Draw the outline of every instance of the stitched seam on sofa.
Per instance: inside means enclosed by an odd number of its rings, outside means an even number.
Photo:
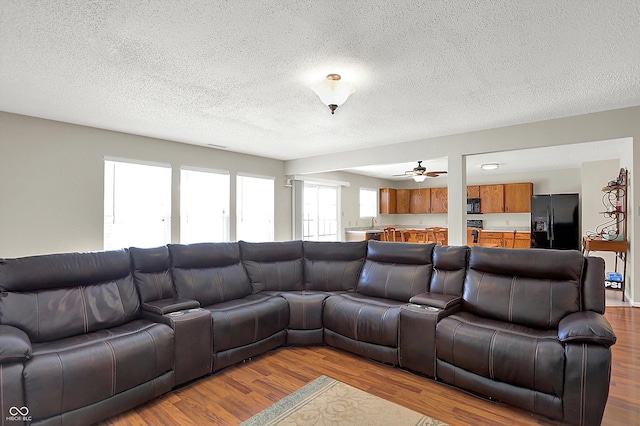
[[[302,305],[302,326],[303,330],[306,330],[307,329],[306,325],[307,323],[306,312],[306,305],[307,303],[304,297],[304,293],[303,292]]]
[[[259,318],[258,314],[255,309],[251,308],[250,308],[254,318],[254,334],[253,338],[252,343],[257,341],[259,333],[258,334],[259,328]]]
[[[56,353],[56,356],[59,362],[60,368],[60,375],[61,379],[60,381],[61,385],[60,396],[60,404],[58,412],[62,413],[63,411],[64,395],[65,386],[64,379],[64,367],[59,353]]]
[[[359,320],[361,312],[364,308],[364,306],[361,306],[358,310],[358,312],[356,316],[356,320],[354,323],[354,329],[355,327],[354,334],[354,340],[359,341],[358,334],[358,328]]]
[[[149,336],[153,344],[153,349],[155,364],[154,372],[153,373],[154,379],[158,377],[160,375],[165,373],[164,371],[159,373],[158,370],[158,361],[157,346],[157,342],[153,335],[147,330],[144,331],[149,335]],[[174,363],[173,367],[175,370],[175,356],[174,359]],[[155,381],[154,383],[154,390],[155,388]]]
[[[506,333],[517,335],[540,340],[544,340],[559,341],[557,337],[551,336],[538,336],[517,331],[518,330],[512,330],[500,329],[499,331]],[[485,325],[480,323],[474,322],[469,321],[458,316],[455,316],[455,319],[459,322],[464,324],[489,330],[496,330],[496,328],[490,325]]]
[[[486,273],[482,272],[479,279],[477,291],[476,296],[476,303],[473,308],[473,312],[476,313],[478,312],[478,307],[480,302],[479,302],[482,285],[483,277],[484,279],[485,274]]]
[[[60,348],[56,348],[48,351],[38,352],[37,355],[39,356],[54,353],[59,353],[67,351],[74,350],[86,347],[92,345],[102,343],[110,339],[123,337],[128,336],[145,331],[154,326],[158,323],[151,323],[144,326],[146,327],[133,331],[122,334],[115,335],[109,330],[99,330],[109,333],[109,336],[101,339],[88,342],[81,344],[77,344],[71,347],[67,346]]]
[[[115,395],[116,391],[116,379],[117,381],[116,374],[116,359],[115,352],[113,347],[109,341],[105,341],[106,346],[108,347],[112,362],[111,365],[111,373],[112,379],[111,392],[111,396]]]
[[[584,424],[585,410],[586,406],[585,402],[586,392],[586,388],[585,384],[586,378],[586,368],[588,360],[587,351],[587,345],[583,343],[582,345],[582,361],[581,372],[580,395],[580,415],[579,424]]]
[[[492,335],[491,340],[490,338],[489,357],[489,377],[493,380],[495,380],[494,359],[494,353],[495,341],[499,332],[498,330],[495,330]]]
[[[456,366],[457,364],[455,358],[455,349],[456,335],[458,331],[458,330],[462,325],[462,323],[458,323],[455,328],[452,334],[451,347],[451,356],[452,360],[451,365]],[[454,370],[454,376],[453,380],[454,384],[456,383],[455,378],[455,367]]]
[[[547,280],[547,281],[549,288],[549,312],[547,328],[550,328],[551,326],[553,311],[553,296],[552,285],[550,280]]]
[[[257,292],[255,290],[252,292],[256,293],[260,291],[262,290],[266,290],[266,277],[264,271],[262,267],[262,264],[256,262],[256,264],[258,267],[262,277],[262,283],[263,288],[258,290]]]
[[[36,306],[36,316],[37,320],[36,323],[36,338],[39,343],[41,341],[40,334],[40,314],[39,305],[38,294],[39,293],[35,292]]]
[[[154,281],[156,286],[157,293],[158,295],[156,300],[160,299],[164,299],[163,298],[162,290],[159,278],[157,273],[155,274],[153,274]]]
[[[343,290],[349,290],[345,288],[344,287],[345,279],[345,275],[347,267],[347,263],[345,262],[343,265],[342,271],[340,279],[340,289]],[[328,277],[328,273],[327,271],[327,275]],[[327,289],[329,288],[327,285]]]
[[[4,416],[5,411],[4,404],[4,399],[5,401],[4,394],[4,374],[3,364],[0,364],[0,416]]]
[[[393,266],[395,266],[395,264],[392,264],[392,267],[387,269],[386,274],[384,289],[383,295],[384,293],[384,298],[388,298],[387,287],[388,289],[389,279],[390,275],[392,270],[393,270]]]
[[[84,290],[84,288],[80,286],[78,286],[78,290],[80,291],[82,307],[83,319],[83,324],[84,334],[88,334],[88,316],[86,302]]]
[[[193,291],[194,298],[198,301],[202,300],[198,297],[197,289],[195,286],[195,281],[193,275],[193,270],[191,269],[189,269],[189,277],[188,284],[192,287]]]
[[[123,314],[126,318],[127,312],[127,311],[124,304],[124,299],[122,295],[121,289],[116,280],[113,280],[115,281],[111,281],[115,284],[117,291],[118,289],[118,294],[119,300],[121,304]],[[128,277],[131,277],[132,283],[131,283],[134,289],[136,288],[135,285],[135,280],[133,276],[129,273]],[[136,291],[136,300],[138,304],[140,303],[137,288]],[[142,307],[138,306],[138,310],[142,309],[140,308]]]
[[[449,275],[450,275],[448,270],[441,270],[443,271],[437,270],[438,273],[444,273],[444,275],[442,283],[442,294],[449,294],[447,290],[447,286],[449,279],[448,281]]]
[[[413,276],[412,277],[411,284],[408,297],[407,296],[407,301],[408,303],[408,299],[415,295],[414,291],[415,283],[417,277],[418,271],[418,265],[414,266]]]
[[[516,282],[517,276],[513,276],[510,288],[509,300],[508,317],[509,322],[513,322],[513,309],[514,289]]]
[[[219,297],[220,297],[220,301],[223,302],[225,301],[225,297],[223,289],[223,282],[222,278],[215,270],[211,270],[213,277],[212,281],[216,283]]]

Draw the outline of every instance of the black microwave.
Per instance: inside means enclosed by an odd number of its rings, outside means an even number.
[[[467,201],[467,214],[479,214],[480,212],[480,199],[478,198],[468,198]]]

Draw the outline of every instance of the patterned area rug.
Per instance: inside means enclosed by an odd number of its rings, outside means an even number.
[[[448,426],[446,424],[396,404],[370,394],[325,376],[322,376],[241,424],[245,426],[286,425],[420,425]]]

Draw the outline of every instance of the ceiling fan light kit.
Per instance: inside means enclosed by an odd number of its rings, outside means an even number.
[[[350,83],[343,80],[339,74],[328,74],[323,80],[311,86],[311,89],[316,93],[323,103],[329,107],[332,115],[334,114],[336,109],[344,103],[351,94],[355,92],[355,87]]]
[[[399,175],[393,175],[396,176],[403,176],[412,177],[413,180],[418,183],[424,182],[427,177],[437,177],[444,174],[447,174],[447,171],[431,171],[427,172],[427,169],[421,165],[422,161],[418,161],[418,166],[409,171]]]

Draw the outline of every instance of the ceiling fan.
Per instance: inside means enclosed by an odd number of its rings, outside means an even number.
[[[404,176],[411,177],[417,182],[422,182],[428,177],[437,177],[444,174],[447,174],[447,171],[431,171],[427,172],[426,168],[421,165],[422,161],[418,161],[418,166],[409,171],[405,171],[403,174],[395,175],[393,176]]]

